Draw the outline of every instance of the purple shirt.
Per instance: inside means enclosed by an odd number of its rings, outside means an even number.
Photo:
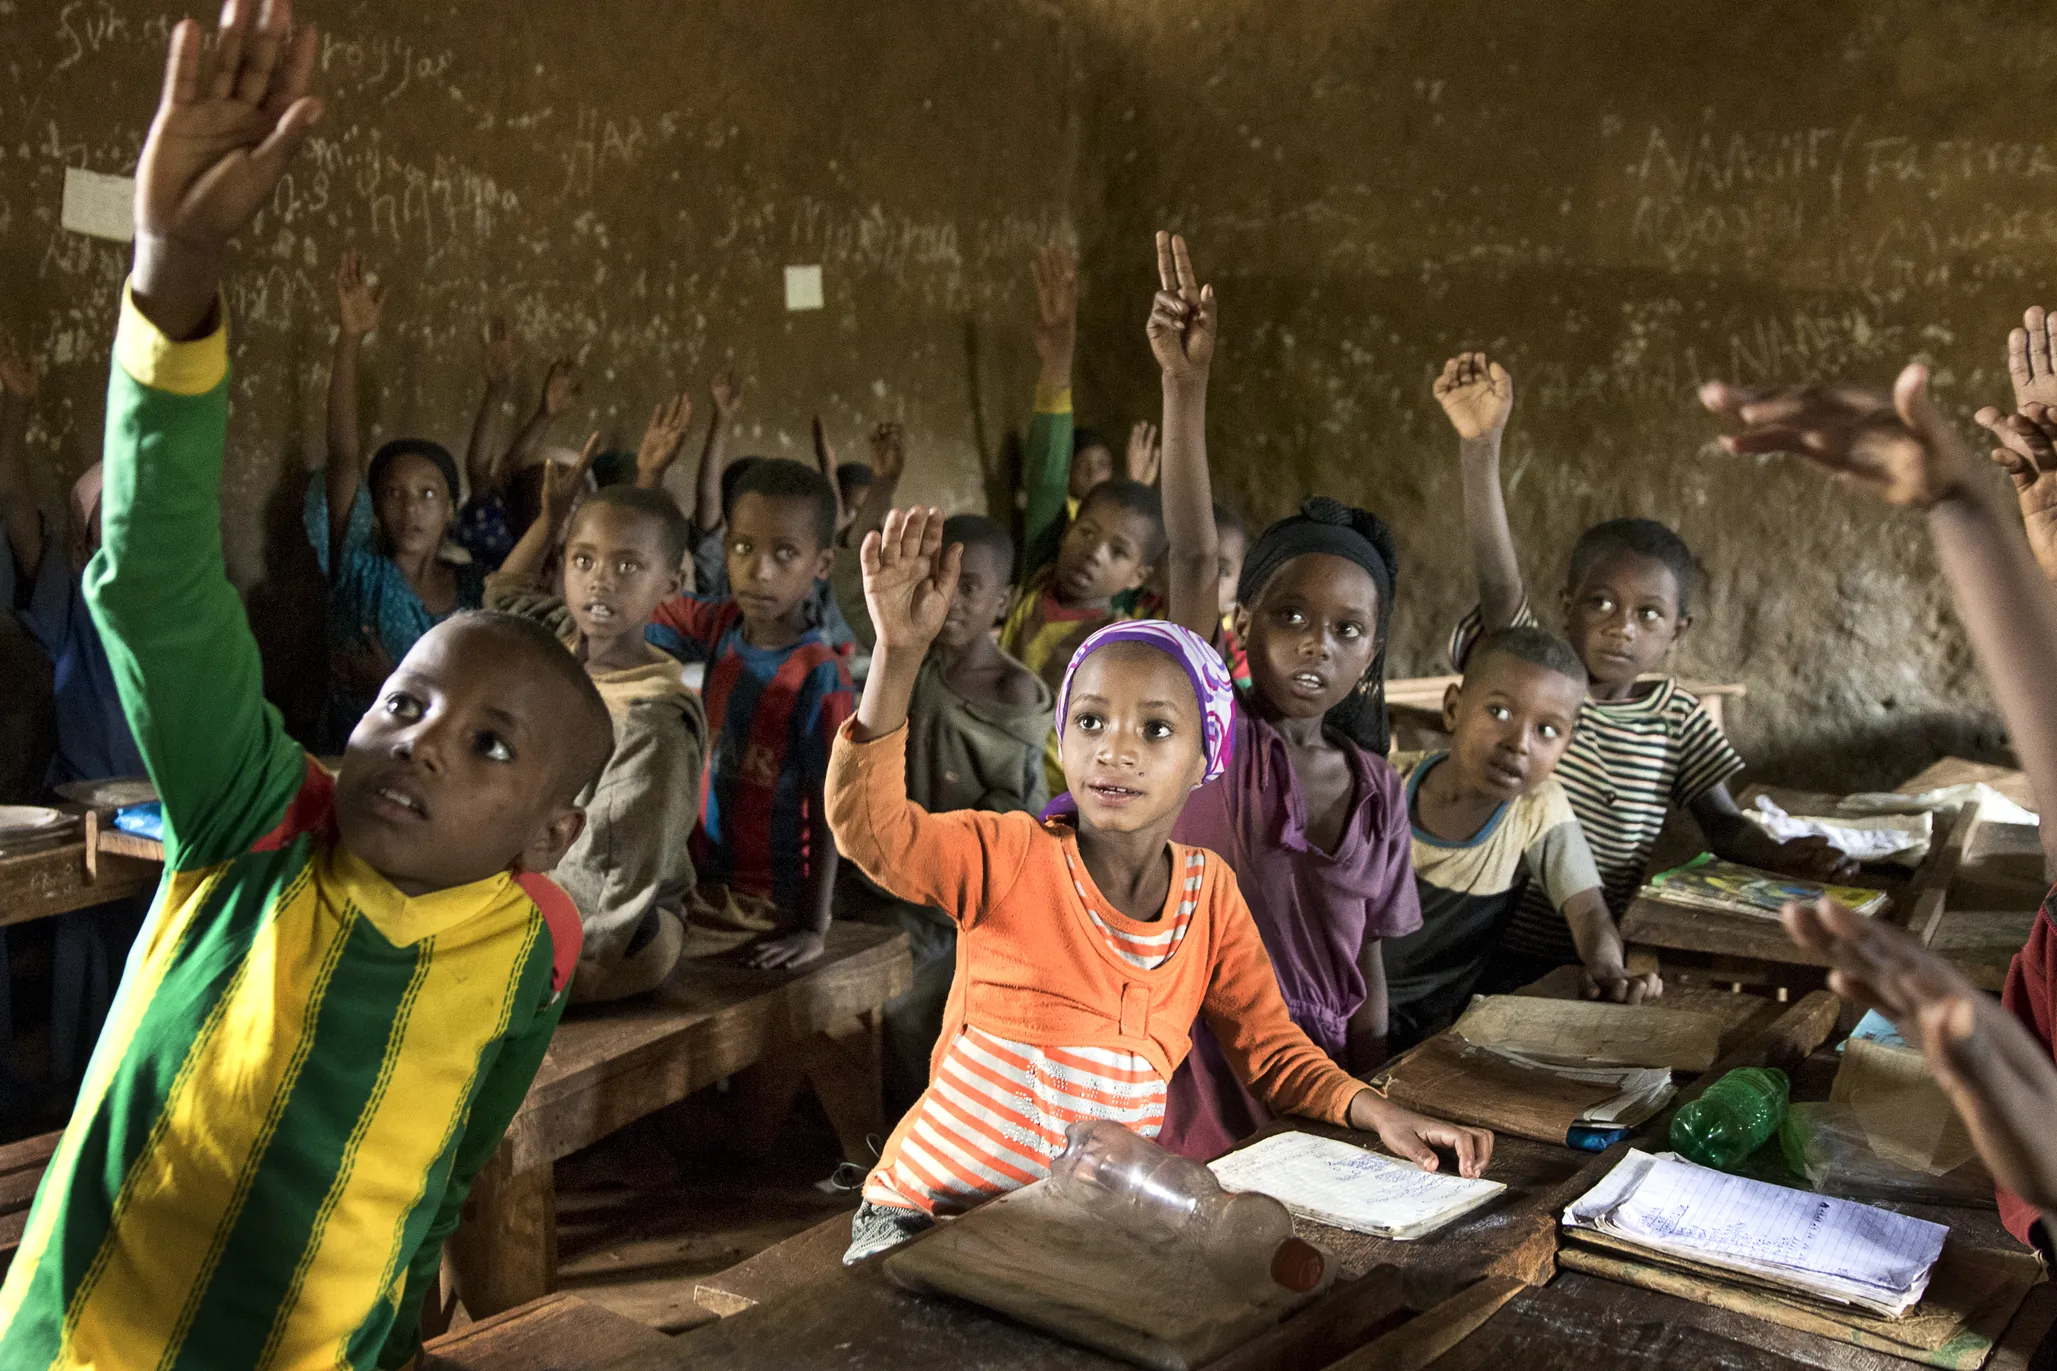
[[[1308,839],[1306,805],[1279,734],[1240,702],[1234,720],[1234,749],[1226,774],[1192,794],[1173,832],[1174,840],[1211,849],[1228,861],[1258,926],[1292,1018],[1331,1058],[1343,1063],[1348,1022],[1368,994],[1359,959],[1365,940],[1403,936],[1420,928],[1422,918],[1411,866],[1410,829],[1404,787],[1391,765],[1354,744],[1343,743],[1354,786],[1350,806],[1335,853],[1323,852]],[[1161,1144],[1191,1156],[1211,1160],[1269,1118],[1236,1080],[1203,1023],[1194,1024],[1194,1050],[1173,1078]]]

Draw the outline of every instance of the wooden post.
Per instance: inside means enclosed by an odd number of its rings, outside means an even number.
[[[492,1159],[479,1171],[463,1209],[460,1225],[446,1246],[446,1269],[455,1275],[457,1296],[473,1319],[481,1319],[553,1293],[556,1286],[556,1244],[553,1172],[548,1162],[521,1173],[512,1172],[512,1146],[504,1141]]]

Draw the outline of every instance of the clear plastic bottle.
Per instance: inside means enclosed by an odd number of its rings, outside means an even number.
[[[1294,1236],[1289,1212],[1268,1195],[1224,1191],[1209,1168],[1170,1152],[1117,1123],[1091,1119],[1068,1126],[1066,1150],[1052,1163],[1052,1184],[1090,1212],[1133,1232],[1161,1239],[1235,1289],[1258,1295],[1268,1283],[1303,1293],[1324,1287],[1334,1275],[1322,1250]]]
[[[1776,1068],[1748,1067],[1731,1070],[1696,1099],[1681,1107],[1673,1117],[1669,1137],[1674,1150],[1691,1161],[1723,1170],[1733,1170],[1777,1132],[1786,1114],[1790,1086],[1786,1073]]]

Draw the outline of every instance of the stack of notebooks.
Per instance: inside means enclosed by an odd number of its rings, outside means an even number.
[[[1478,997],[1451,1029],[1430,1039],[1403,1056],[1371,1083],[1390,1099],[1418,1111],[1551,1143],[1598,1151],[1657,1114],[1674,1096],[1673,1071],[1704,1071],[1718,1056],[1721,1023],[1711,1015],[1650,1005],[1636,1006],[1524,996]]]
[[[1704,853],[1684,865],[1652,877],[1639,891],[1641,897],[1696,909],[1776,919],[1786,902],[1812,903],[1826,895],[1860,914],[1871,915],[1885,907],[1889,897],[1885,892],[1874,889],[1809,882],[1743,866]]]
[[[1631,1149],[1595,1188],[1566,1209],[1562,1222],[1572,1239],[1694,1276],[1714,1276],[1799,1299],[1861,1311],[1885,1319],[1899,1319],[1922,1300],[1949,1231],[1942,1225],[1862,1204],[1729,1175],[1667,1155],[1657,1156]]]
[[[1224,1190],[1269,1194],[1297,1216],[1357,1232],[1402,1241],[1429,1235],[1504,1191],[1503,1183],[1432,1171],[1334,1139],[1294,1130],[1268,1137],[1216,1160],[1210,1166]]]

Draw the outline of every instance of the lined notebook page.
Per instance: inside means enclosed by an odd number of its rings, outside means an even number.
[[[1225,1189],[1268,1194],[1298,1214],[1355,1231],[1386,1237],[1416,1237],[1478,1206],[1506,1187],[1498,1182],[1423,1171],[1419,1167],[1343,1142],[1303,1132],[1280,1133],[1214,1161],[1210,1166]]]
[[[1825,1275],[1890,1292],[1908,1291],[1938,1259],[1948,1229],[1941,1225],[1862,1204],[1750,1180],[1682,1162],[1657,1158],[1634,1190],[1608,1214],[1605,1227],[1625,1237],[1646,1239],[1685,1253],[1701,1253]]]

